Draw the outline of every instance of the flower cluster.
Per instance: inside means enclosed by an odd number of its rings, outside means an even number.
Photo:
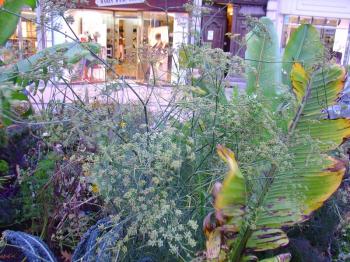
[[[167,248],[174,256],[181,256],[196,246],[194,235],[198,227],[194,219],[187,222],[188,213],[184,207],[181,197],[178,193],[181,178],[179,172],[182,166],[184,153],[175,139],[175,129],[169,128],[161,132],[152,134],[144,133],[137,133],[132,138],[132,142],[121,144],[117,141],[100,146],[100,154],[94,156],[84,169],[89,170],[91,180],[98,188],[100,194],[104,197],[105,201],[113,206],[114,211],[112,216],[116,223],[128,217],[130,221],[123,235],[116,248],[126,252],[129,246],[143,246],[148,247]]]

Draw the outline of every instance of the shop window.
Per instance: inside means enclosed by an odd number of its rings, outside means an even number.
[[[169,82],[171,78],[171,71],[172,63],[171,48],[173,47],[174,39],[174,14],[167,14],[159,12],[143,12],[143,27],[142,42],[143,48],[147,50],[148,55],[141,57],[142,69],[144,75],[144,79],[147,80],[154,78],[158,81],[165,82]]]
[[[136,12],[115,12],[114,29],[114,54],[113,58],[117,59],[118,63],[116,66],[116,70],[118,74],[131,79],[138,79],[138,51],[140,39],[141,23],[141,17],[140,13]]]
[[[87,41],[97,41],[102,47],[101,59],[114,59],[113,70],[103,70],[95,66],[91,68],[91,65],[84,64],[84,60],[76,69],[76,77],[75,81],[79,82],[86,79],[93,81],[102,80],[106,78],[115,78],[116,76],[113,71],[127,79],[131,79],[142,82],[148,81],[155,76],[161,81],[170,82],[172,77],[171,72],[174,63],[172,55],[172,48],[182,43],[187,41],[188,14],[180,13],[172,13],[140,11],[110,10],[69,10],[69,14],[74,18],[74,23],[70,26],[82,42]],[[56,44],[65,41],[69,41],[69,39],[60,39],[56,38]],[[69,28],[64,27],[64,31],[69,34]],[[157,61],[152,61],[156,58]]]
[[[312,21],[313,26],[314,25],[317,25],[324,26],[326,22],[326,18],[320,17],[314,17]]]
[[[340,19],[327,19],[326,24],[328,26],[330,26],[337,27],[340,21],[338,20]]]
[[[161,40],[166,44],[172,46],[173,41],[174,17],[168,14],[169,15],[159,12],[144,12],[143,15],[144,34],[143,37],[143,44],[148,44],[152,46],[157,42],[154,36],[158,33],[161,34]]]
[[[101,52],[97,55],[102,59],[106,59],[108,51],[108,34],[111,33],[111,28],[113,24],[113,12],[109,11],[83,10],[70,10],[69,14],[74,18],[74,22],[71,26],[75,34],[81,42],[97,42],[101,47]],[[71,76],[71,82],[78,82],[85,81],[96,82],[105,81],[106,77],[106,71],[103,65],[95,61],[91,61],[88,59],[84,59],[76,65]],[[70,35],[70,28],[65,28],[66,32]]]
[[[36,19],[36,15],[34,11],[24,9],[21,13],[21,17],[19,20],[16,30],[6,43],[6,47],[10,52],[12,56],[7,58],[8,62],[11,62],[28,57],[36,53],[37,49],[37,35],[35,19]]]
[[[299,23],[302,24],[311,24],[312,22],[312,17],[304,16],[300,16],[299,19]]]

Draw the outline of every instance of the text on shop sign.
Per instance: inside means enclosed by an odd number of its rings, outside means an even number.
[[[96,0],[95,2],[97,6],[106,6],[121,5],[134,4],[139,3],[143,3],[146,1],[144,0]]]

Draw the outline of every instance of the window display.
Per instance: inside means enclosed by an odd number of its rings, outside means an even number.
[[[115,24],[114,31],[115,29],[114,40],[114,49],[116,52],[112,58],[117,59],[116,71],[118,75],[122,75],[130,79],[138,79],[138,61],[137,57],[138,55],[140,27],[141,27],[141,17],[139,13],[135,12],[119,12],[114,15]]]
[[[170,13],[167,15],[163,12],[135,11],[92,10],[77,9],[69,11],[74,20],[72,28],[81,41],[94,41],[100,44],[103,50],[101,57],[105,59],[115,59],[114,71],[119,75],[127,79],[132,79],[141,82],[147,81],[155,76],[161,81],[169,82],[171,79],[172,58],[170,50],[173,46],[174,41],[177,45],[185,39],[184,34],[184,28],[177,28],[176,33],[174,30],[174,25],[183,25],[176,20],[188,18],[186,14]],[[94,80],[101,79],[95,76],[96,68],[90,69],[90,65],[85,62],[77,75],[81,78],[76,80]],[[104,77],[115,77],[114,73],[104,69]],[[151,69],[150,64],[155,57],[157,60]],[[142,55],[146,52],[147,56]]]
[[[165,14],[160,12],[144,12],[143,17],[143,45],[149,47],[150,57],[152,62],[147,64],[147,68],[143,70],[145,71],[144,79],[148,80],[164,82],[169,82],[171,79],[172,57],[170,51],[173,46],[174,24],[174,16]]]
[[[74,22],[71,26],[75,34],[81,42],[95,42],[101,45],[101,52],[98,54],[101,59],[106,59],[108,52],[107,40],[108,24],[113,21],[113,17],[112,12],[103,11],[87,10],[70,10],[69,14],[74,18]],[[71,81],[74,82],[88,81],[93,82],[100,82],[105,81],[106,75],[106,71],[103,65],[95,61],[97,60],[90,58],[92,59],[84,59],[80,63],[76,65]],[[71,29],[66,28],[67,32]]]
[[[21,13],[21,18],[20,18],[15,32],[6,43],[6,48],[15,52],[10,52],[16,57],[7,58],[14,60],[22,59],[30,56],[36,53],[37,47],[37,39],[36,26],[35,22],[36,17],[35,12],[28,10],[23,10]]]

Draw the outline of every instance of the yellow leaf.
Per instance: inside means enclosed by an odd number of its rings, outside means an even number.
[[[222,160],[226,162],[229,166],[230,170],[229,174],[236,175],[240,172],[238,172],[238,167],[237,163],[235,159],[235,156],[233,152],[227,148],[220,145],[218,145],[217,150],[218,154]]]
[[[99,189],[97,185],[95,184],[93,184],[92,187],[92,192],[97,193],[99,192]]]
[[[311,198],[311,201],[307,201],[307,208],[305,211],[306,214],[309,214],[315,210],[321,207],[326,200],[337,190],[341,183],[346,170],[345,164],[341,161],[330,157],[329,158],[332,162],[332,163],[328,168],[324,170],[320,173],[318,175],[327,185],[327,191],[315,198]]]
[[[293,86],[293,90],[296,96],[299,103],[301,103],[302,100],[305,95],[308,83],[310,79],[308,74],[305,70],[300,63],[294,63],[292,69],[290,76],[291,74],[291,81]]]
[[[218,214],[222,213],[224,216],[228,216],[234,218],[236,222],[240,222],[238,218],[242,216],[244,212],[246,197],[246,193],[245,182],[244,178],[239,169],[233,152],[223,146],[219,145],[217,149],[220,157],[228,164],[229,168],[228,173],[223,182],[222,186],[220,190],[217,194],[215,201],[215,207]]]

